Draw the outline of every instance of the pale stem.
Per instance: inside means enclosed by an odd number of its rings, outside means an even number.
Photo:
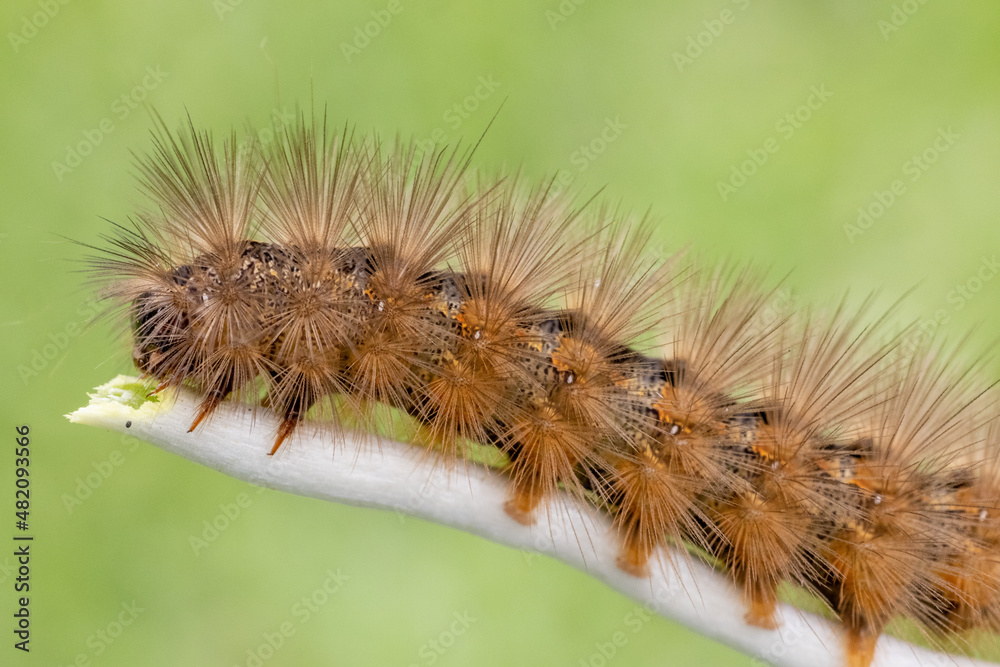
[[[210,421],[191,434],[187,431],[197,407],[197,396],[186,390],[168,392],[159,402],[145,401],[137,378],[121,376],[95,389],[89,404],[67,416],[72,421],[132,435],[160,448],[252,484],[324,500],[403,513],[469,532],[503,545],[551,556],[596,578],[646,608],[764,662],[780,667],[841,667],[845,664],[838,625],[785,604],[780,606],[781,628],[773,631],[750,626],[744,620],[744,608],[735,589],[724,575],[700,562],[678,557],[669,564],[662,553],[647,579],[626,574],[615,565],[619,541],[605,515],[566,496],[552,501],[536,526],[527,527],[509,518],[502,509],[507,486],[501,475],[477,466],[448,470],[412,446],[369,436],[347,437],[334,448],[327,437],[302,427],[275,457],[267,456],[279,423],[269,411],[259,409],[251,421],[248,407],[224,402]],[[878,642],[875,667],[914,665],[964,667],[989,663],[938,653],[886,636]]]

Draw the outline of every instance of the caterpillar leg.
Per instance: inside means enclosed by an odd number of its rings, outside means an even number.
[[[772,630],[779,628],[777,617],[777,586],[768,582],[757,582],[746,592],[746,600],[747,610],[744,617],[748,624],[765,629]]]
[[[810,528],[809,517],[781,497],[767,498],[756,492],[738,494],[715,509],[711,517],[724,541],[719,545],[718,554],[728,566],[735,582],[742,590],[746,607],[745,620],[749,624],[766,629],[776,629],[779,624],[776,613],[778,585],[783,581],[800,581],[804,575],[804,555],[810,551],[803,543],[808,536]]]
[[[180,383],[172,379],[160,381],[155,388],[147,394],[147,398],[154,396],[160,393],[166,389],[172,386],[180,384]]]
[[[615,508],[614,525],[623,539],[617,560],[618,568],[631,575],[643,578],[648,575],[648,562],[658,547],[664,546],[669,539],[679,544],[686,540],[703,547],[705,542],[695,522],[694,499],[698,485],[690,477],[680,473],[646,447],[633,457],[625,457],[615,463],[608,497]]]
[[[636,534],[625,538],[617,559],[617,566],[623,571],[633,576],[643,578],[649,574],[648,562],[653,552],[654,546]]]
[[[512,518],[519,523],[526,526],[534,525],[536,521],[535,511],[544,497],[544,493],[534,479],[527,482],[513,483],[512,488],[504,505],[504,511]]]
[[[224,395],[217,392],[212,392],[204,399],[200,405],[199,410],[196,416],[188,430],[188,434],[193,431],[208,417],[213,413],[224,399]]]
[[[325,396],[336,394],[338,388],[327,369],[311,364],[303,363],[283,374],[271,373],[272,385],[263,399],[272,409],[282,416],[282,421],[278,429],[274,443],[268,455],[273,456],[292,433],[314,404]]]
[[[879,634],[870,627],[864,625],[860,626],[847,627],[845,641],[846,667],[868,667],[872,664]]]
[[[508,442],[502,447],[511,460],[508,470],[512,479],[511,489],[504,507],[507,514],[523,525],[534,525],[536,510],[543,501],[562,485],[570,492],[582,492],[581,485],[575,474],[577,466],[587,455],[590,444],[586,440],[584,428],[568,419],[551,405],[543,403],[525,411],[512,426]]]
[[[777,589],[783,577],[780,571],[776,572],[772,561],[780,561],[781,555],[777,549],[773,552],[759,551],[753,548],[758,544],[761,537],[757,535],[748,540],[749,544],[740,543],[728,545],[723,549],[723,558],[728,564],[734,581],[741,590],[745,608],[744,620],[750,625],[770,630],[778,628],[780,624],[777,618]]]
[[[242,376],[238,371],[238,365],[228,360],[221,367],[216,376],[211,377],[209,381],[201,383],[206,396],[200,405],[198,413],[188,430],[189,433],[193,431],[216,410],[221,403],[239,386],[244,383],[236,379]]]
[[[655,485],[648,484],[643,486],[639,494],[635,495],[638,489],[618,490],[620,497],[618,510],[614,520],[615,525],[622,537],[622,542],[616,562],[619,569],[633,576],[643,578],[649,574],[648,562],[657,545],[658,536],[667,534],[673,527],[654,520],[643,514],[644,507],[642,503],[648,503],[645,507],[650,507],[658,498],[650,492]],[[623,475],[622,480],[629,481],[629,475]]]
[[[523,446],[507,451],[514,458],[508,470],[511,476],[510,490],[504,505],[504,510],[512,519],[525,526],[534,525],[537,521],[536,510],[551,490],[559,481],[551,478],[552,472],[545,472],[542,462],[529,461],[523,456],[525,452]],[[542,471],[535,466],[542,466]]]
[[[274,444],[268,454],[269,456],[273,456],[279,449],[283,443],[294,431],[300,420],[297,414],[286,415],[279,427]]]
[[[267,455],[271,456],[275,455],[282,445],[292,434],[300,423],[304,420],[306,415],[316,401],[315,395],[296,396],[292,401],[282,401],[287,405],[282,412],[283,418],[276,434],[274,443]],[[337,425],[342,427],[343,423],[338,417]],[[270,402],[274,409],[276,402],[272,398]],[[327,395],[334,396],[331,392]]]
[[[281,446],[294,431],[311,402],[307,403],[306,410],[302,409],[302,399],[299,395],[289,399],[275,398],[269,394],[265,398],[271,407],[282,413],[282,421],[278,429],[273,446],[268,453],[269,457],[275,455]]]

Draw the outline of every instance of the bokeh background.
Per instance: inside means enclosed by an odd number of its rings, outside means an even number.
[[[569,567],[395,514],[337,506],[257,489],[116,435],[69,425],[62,415],[86,402],[86,390],[130,368],[127,347],[109,324],[92,321],[96,311],[75,262],[84,252],[65,237],[95,243],[113,220],[125,221],[136,201],[130,151],[147,149],[151,104],[174,126],[187,114],[213,129],[280,123],[299,105],[327,106],[332,121],[423,140],[474,140],[503,105],[476,158],[486,169],[521,166],[530,177],[571,176],[583,193],[596,191],[657,216],[663,248],[691,247],[709,258],[753,259],[810,302],[882,288],[890,301],[915,285],[900,314],[956,337],[978,323],[977,345],[999,336],[997,257],[1000,248],[1000,6],[993,0],[643,1],[528,0],[449,2],[442,0],[214,0],[127,3],[95,0],[6,0],[0,10],[0,157],[0,312],[3,427],[12,446],[15,423],[32,427],[33,636],[30,657],[11,649],[12,549],[0,549],[2,665],[256,665],[268,636],[288,621],[295,630],[263,665],[747,665],[751,660],[659,618],[635,628],[632,603]],[[1,455],[5,536],[13,533],[13,451]],[[322,586],[331,571],[347,577],[339,591],[306,615],[298,605]],[[240,515],[205,546],[191,544],[228,506],[241,503]],[[628,640],[603,663],[598,646],[622,630]],[[462,634],[447,636],[456,615],[467,619]]]

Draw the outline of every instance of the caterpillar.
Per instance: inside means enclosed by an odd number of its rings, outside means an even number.
[[[771,309],[775,289],[757,269],[730,262],[706,267],[683,252],[664,258],[650,252],[653,220],[595,200],[580,203],[548,181],[532,186],[520,173],[486,176],[471,169],[475,146],[418,150],[416,145],[332,129],[323,116],[301,114],[292,128],[266,147],[233,132],[219,142],[191,121],[174,133],[158,118],[151,153],[137,158],[139,185],[150,201],[129,225],[116,225],[90,263],[90,272],[131,333],[133,362],[158,388],[187,385],[202,397],[190,431],[209,421],[223,401],[236,401],[280,416],[270,455],[294,446],[299,428],[320,429],[335,442],[349,429],[399,434],[441,465],[455,467],[488,453],[509,484],[504,511],[519,523],[539,522],[545,502],[564,492],[607,513],[620,536],[618,567],[643,577],[655,551],[671,546],[671,558],[702,558],[726,573],[742,596],[748,623],[774,629],[779,587],[790,584],[811,593],[842,623],[848,666],[868,667],[879,637],[896,618],[915,623],[933,643],[963,643],[976,632],[1000,632],[1000,436],[995,389],[985,359],[965,356],[968,341],[913,341],[912,328],[894,324],[895,308],[875,318],[875,298],[801,311]]]

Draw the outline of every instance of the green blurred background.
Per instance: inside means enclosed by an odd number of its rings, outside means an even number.
[[[83,251],[62,237],[95,242],[112,220],[125,221],[136,201],[129,151],[147,149],[150,103],[174,126],[185,114],[218,131],[249,122],[262,127],[314,98],[336,122],[418,139],[474,140],[504,103],[476,158],[487,169],[518,165],[535,178],[565,172],[585,192],[599,188],[637,210],[649,207],[662,222],[659,240],[668,250],[688,246],[711,258],[754,259],[811,301],[882,288],[890,299],[919,283],[903,312],[956,337],[976,323],[983,343],[1000,334],[994,262],[1000,247],[1000,5],[994,0],[943,2],[843,0],[693,2],[354,0],[345,2],[238,0],[127,3],[94,1],[8,0],[1,9],[0,84],[3,94],[0,152],[3,420],[8,446],[1,458],[4,508],[13,505],[13,426],[27,422],[33,431],[33,638],[30,659],[11,648],[12,556],[0,556],[2,665],[251,665],[267,635],[289,620],[295,631],[265,665],[602,665],[597,645],[625,631],[614,665],[747,665],[751,660],[657,618],[633,632],[632,603],[576,571],[454,531],[387,513],[336,506],[257,489],[116,435],[69,425],[61,416],[85,402],[87,389],[131,368],[127,346],[109,324],[91,322],[94,310],[75,263]],[[196,552],[189,540],[238,498],[248,507],[214,541]],[[323,584],[329,569],[350,578],[305,620],[293,607]],[[430,647],[460,614],[476,619],[443,653]],[[123,605],[142,609],[127,628],[110,642]],[[12,508],[1,532],[14,534]]]

